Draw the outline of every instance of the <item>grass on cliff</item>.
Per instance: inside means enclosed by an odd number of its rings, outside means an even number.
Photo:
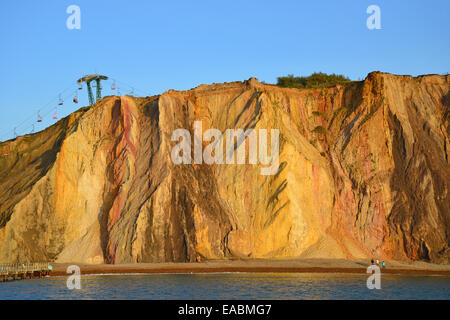
[[[331,87],[339,84],[343,84],[348,83],[353,81],[344,75],[330,74],[319,72],[318,73],[314,73],[309,76],[303,77],[305,76],[296,77],[291,74],[287,76],[277,78],[277,85],[281,87],[298,88],[320,88]]]

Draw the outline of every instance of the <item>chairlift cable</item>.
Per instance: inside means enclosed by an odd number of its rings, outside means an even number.
[[[35,119],[34,121],[33,118],[36,119],[36,114],[34,113],[32,114],[21,122],[15,126],[15,129],[20,128],[27,124],[28,123],[34,123]],[[47,107],[51,104],[56,100],[57,100],[57,97],[53,98],[46,104],[44,105],[43,106],[40,110],[47,110]],[[61,91],[60,95],[66,92],[70,89],[73,88],[73,85],[70,86]],[[10,129],[9,129],[2,132],[1,136],[4,136],[8,134],[9,131],[10,133]],[[29,126],[24,127],[24,129],[30,128],[30,125],[27,125]],[[53,108],[52,106],[51,111]]]
[[[73,89],[73,85],[70,85],[60,92],[57,96],[53,98],[38,110],[43,111],[42,116],[39,113],[41,122],[52,112],[56,109],[52,105],[49,109],[49,105],[53,104],[56,100],[58,105],[62,105],[67,98],[74,93],[72,90],[68,95],[64,95],[68,90]],[[135,91],[137,91],[147,96],[151,95],[140,89],[130,85],[122,81],[113,78],[109,78],[113,81],[113,83],[110,90],[117,90],[116,94],[120,97],[121,93],[118,84],[122,84],[122,90],[123,86],[127,87],[131,89],[130,94],[133,95]],[[29,128],[33,128],[36,120],[32,120],[37,118],[35,113],[26,118],[21,122],[14,127],[14,138],[18,138],[17,129],[23,128],[25,133]],[[76,104],[75,99],[78,98],[78,90],[83,90],[82,84],[78,84],[75,93],[75,97],[72,101]],[[10,129],[3,131],[1,136],[7,136]]]

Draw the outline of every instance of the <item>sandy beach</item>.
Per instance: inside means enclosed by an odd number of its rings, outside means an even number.
[[[370,261],[361,260],[357,261],[340,260],[332,259],[306,259],[284,260],[267,260],[258,259],[254,260],[212,261],[194,263],[141,263],[119,264],[103,264],[67,263],[52,263],[53,269],[50,275],[57,276],[67,275],[66,270],[69,265],[79,265],[82,274],[115,274],[122,273],[126,274],[139,273],[222,273],[235,272],[258,273],[361,273],[366,274],[366,268],[370,265]],[[409,262],[387,261],[386,268],[382,268],[381,272],[387,274],[422,275],[439,275],[450,276],[450,265],[443,265],[420,262]]]

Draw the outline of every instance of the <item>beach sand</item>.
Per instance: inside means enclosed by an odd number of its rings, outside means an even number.
[[[165,274],[176,273],[222,273],[233,272],[256,273],[359,273],[366,274],[367,267],[370,265],[370,261],[364,260],[353,261],[332,259],[290,259],[272,260],[254,259],[252,260],[218,260],[195,263],[141,263],[119,264],[103,264],[67,263],[52,263],[53,268],[51,275],[55,276],[68,275],[66,272],[68,266],[73,265],[79,266],[82,274],[115,274],[120,273],[124,274],[139,273],[161,273]],[[450,265],[441,265],[422,262],[410,262],[386,261],[386,268],[381,268],[381,273],[388,274],[423,275],[441,275],[450,276]]]

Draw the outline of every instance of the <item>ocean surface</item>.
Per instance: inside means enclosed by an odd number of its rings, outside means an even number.
[[[274,273],[221,273],[219,274],[169,274],[123,275],[85,275],[81,277],[81,289],[69,290],[66,285],[68,277],[51,277],[40,279],[12,281],[0,283],[0,299],[158,299],[312,299],[450,299],[450,277],[442,276],[420,276],[382,275],[380,290],[370,290],[365,286],[368,275],[346,274],[310,274],[306,273],[298,274]]]

